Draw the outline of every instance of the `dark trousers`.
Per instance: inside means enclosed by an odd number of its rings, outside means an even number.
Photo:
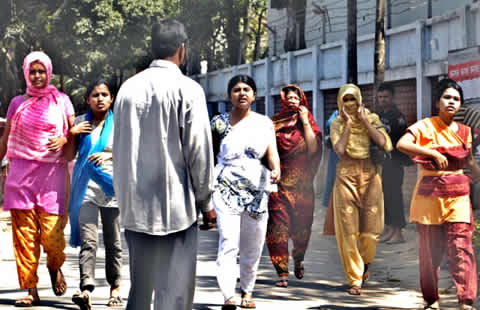
[[[195,286],[197,243],[198,234],[197,223],[185,230],[162,236],[152,235],[125,230],[125,235],[129,250],[130,276],[131,285],[126,310],[151,310],[152,297],[154,292],[154,310],[192,310]]]
[[[404,167],[394,160],[387,160],[384,164],[382,174],[382,182],[384,197],[385,224],[396,227],[402,228],[406,226],[404,211],[404,204],[402,188],[404,175]]]

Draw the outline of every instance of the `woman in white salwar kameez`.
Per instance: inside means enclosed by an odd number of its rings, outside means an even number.
[[[215,169],[215,191],[212,197],[213,204],[217,215],[217,223],[220,233],[217,262],[217,280],[225,300],[222,310],[236,309],[235,292],[237,277],[236,261],[239,253],[240,273],[240,284],[242,299],[240,306],[244,308],[256,308],[252,296],[258,267],[265,239],[268,215],[268,197],[271,192],[276,190],[276,184],[280,179],[280,163],[276,145],[275,134],[272,121],[266,116],[251,111],[251,103],[255,100],[256,86],[252,78],[246,75],[237,75],[230,80],[228,86],[228,93],[234,109],[230,112],[215,116],[211,121],[214,149],[217,162]],[[262,164],[261,159],[265,157],[268,168]]]

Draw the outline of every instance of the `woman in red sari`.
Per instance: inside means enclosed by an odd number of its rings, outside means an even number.
[[[314,199],[313,180],[320,162],[322,152],[321,145],[321,132],[308,109],[308,102],[302,90],[297,85],[287,85],[281,91],[281,98],[282,106],[281,111],[273,116],[273,120],[276,134],[277,144],[281,165],[281,173],[282,177],[278,186],[278,192],[272,193],[269,199],[269,216],[266,241],[272,262],[280,278],[275,286],[288,287],[288,261],[289,257],[288,248],[288,240],[291,239],[293,243],[292,256],[294,260],[294,274],[300,280],[304,275],[304,256],[310,239],[314,208]]]
[[[472,155],[472,138],[470,128],[452,120],[463,102],[462,88],[450,78],[440,81],[435,100],[439,110],[439,115],[421,120],[409,127],[406,134],[398,141],[397,148],[401,151],[412,156],[419,166],[419,177],[413,195],[410,211],[410,220],[417,223],[420,273],[420,281],[423,297],[426,303],[425,309],[439,309],[438,277],[442,260],[446,253],[449,258],[449,267],[452,278],[456,284],[459,309],[472,309],[477,295],[477,276],[476,263],[472,243],[472,237],[474,226],[470,198],[470,179],[463,173],[463,168],[467,167],[475,178],[480,178],[480,169]]]

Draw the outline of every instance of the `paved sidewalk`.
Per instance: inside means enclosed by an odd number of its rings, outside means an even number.
[[[379,244],[376,259],[371,266],[372,278],[367,284],[361,296],[350,296],[345,291],[343,271],[334,238],[321,235],[325,209],[318,206],[315,217],[314,230],[305,262],[306,273],[303,280],[298,280],[291,276],[288,288],[276,288],[274,284],[276,276],[266,249],[263,253],[254,294],[258,309],[292,309],[296,310],[307,309],[327,310],[332,309],[423,309],[423,302],[419,291],[418,264],[416,245],[416,234],[411,224],[406,230],[407,243],[396,245]],[[194,310],[220,310],[223,299],[218,287],[215,276],[215,264],[218,236],[217,230],[200,233],[197,275],[197,285]],[[19,290],[13,252],[8,213],[0,211],[0,308],[11,308],[15,299],[22,296],[26,293]],[[71,301],[71,295],[77,291],[79,282],[78,259],[78,250],[67,247],[68,257],[63,269],[69,287],[65,296],[55,297],[52,291],[43,253],[39,270],[40,281],[39,290],[42,305],[30,309],[78,309]],[[97,263],[98,286],[93,293],[93,309],[110,309],[105,306],[110,289],[105,279],[103,245],[99,252]],[[442,271],[440,285],[442,289],[441,303],[442,309],[457,309],[455,291],[447,272]],[[126,301],[129,286],[128,273],[128,257],[125,249],[124,258],[122,289],[122,295]],[[66,233],[70,232],[67,225]]]

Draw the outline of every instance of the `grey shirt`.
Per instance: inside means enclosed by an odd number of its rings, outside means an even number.
[[[210,197],[213,190],[213,158],[211,134],[204,91],[199,84],[184,75],[174,63],[163,60],[154,60],[150,67],[127,80],[121,87],[116,99],[114,111],[114,123],[113,166],[115,191],[120,209],[122,225],[125,229],[155,235],[164,235],[184,230],[191,226],[197,219],[198,206],[205,211],[210,209]]]

